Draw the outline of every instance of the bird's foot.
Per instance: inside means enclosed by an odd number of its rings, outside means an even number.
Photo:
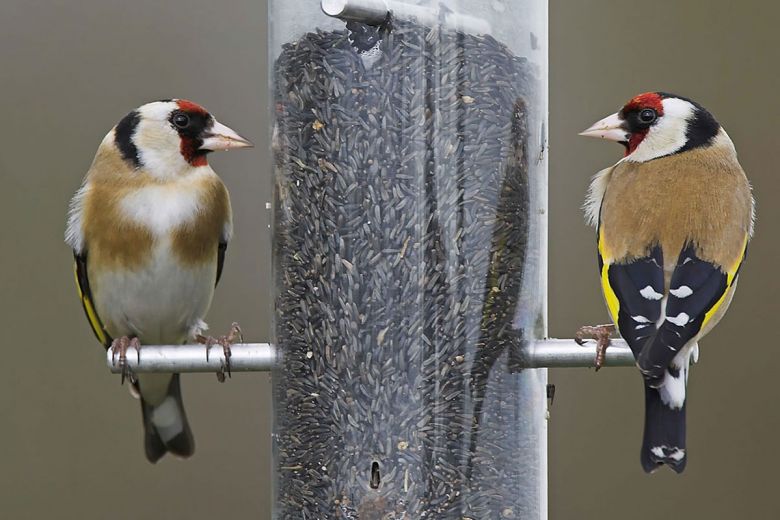
[[[231,367],[230,363],[231,351],[230,345],[239,342],[243,342],[242,332],[238,323],[234,322],[231,326],[230,330],[227,335],[217,337],[197,335],[195,340],[206,345],[206,359],[209,360],[209,352],[212,346],[217,345],[221,345],[224,353],[224,360],[221,364],[220,370],[216,374],[218,381],[224,383],[226,374],[231,378]]]
[[[134,384],[136,383],[136,378],[127,361],[127,351],[130,347],[135,348],[137,360],[140,364],[140,351],[141,345],[139,339],[136,337],[131,338],[127,336],[123,336],[113,340],[110,348],[112,352],[112,363],[115,367],[118,364],[121,369],[121,385],[127,379]]]
[[[611,336],[615,331],[615,326],[612,324],[603,324],[605,325],[587,326],[580,327],[575,334],[575,340],[579,345],[583,345],[586,341],[585,337],[589,337],[596,340],[596,354],[594,366],[597,372],[603,365],[607,349],[610,345],[611,341]]]

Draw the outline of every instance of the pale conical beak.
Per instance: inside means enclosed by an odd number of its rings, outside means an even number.
[[[597,122],[587,129],[579,133],[579,135],[600,138],[620,142],[628,142],[630,135],[625,127],[625,121],[620,118],[617,112]]]
[[[206,131],[200,150],[223,151],[241,148],[253,147],[253,144],[230,128],[216,121],[215,121],[212,127]]]

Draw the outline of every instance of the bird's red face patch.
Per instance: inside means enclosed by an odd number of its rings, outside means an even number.
[[[180,138],[180,151],[185,160],[193,166],[204,166],[208,164],[206,153],[204,153],[199,149],[202,143],[202,133],[211,123],[211,117],[207,110],[201,106],[189,100],[179,99],[176,103],[180,111],[190,117],[190,124],[188,128],[179,130]]]
[[[652,92],[647,92],[636,96],[626,103],[622,110],[625,113],[633,111],[639,111],[647,108],[655,110],[659,117],[663,115],[663,99],[658,93]]]
[[[636,114],[644,110],[649,109],[654,110],[658,117],[662,117],[664,112],[663,105],[663,100],[662,96],[655,92],[648,92],[638,95],[628,101],[620,111],[621,116],[625,119],[629,118],[632,114]],[[632,128],[626,149],[626,155],[632,154],[646,137],[650,129],[649,127],[642,127],[640,128]]]
[[[185,160],[191,165],[196,167],[200,166],[204,166],[208,164],[207,156],[203,153],[199,153],[197,141],[195,139],[182,136],[180,146],[180,151]]]
[[[201,106],[191,101],[181,99],[176,101],[178,106],[182,111],[189,113],[195,113],[203,115],[208,115],[208,112]]]

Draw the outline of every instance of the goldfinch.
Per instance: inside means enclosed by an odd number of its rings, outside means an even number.
[[[707,110],[693,100],[661,92],[649,92],[634,97],[618,112],[599,121],[580,134],[615,141],[625,145],[625,155],[618,163],[596,174],[591,184],[585,208],[588,221],[597,227],[598,260],[604,297],[612,320],[632,350],[645,382],[645,427],[640,459],[643,469],[649,473],[665,464],[678,473],[684,470],[687,460],[685,433],[686,388],[689,366],[698,359],[698,341],[719,322],[732,300],[749,239],[753,234],[754,203],[749,182],[737,159],[735,148],[727,133]]]
[[[71,201],[65,241],[74,251],[77,288],[89,322],[99,341],[107,348],[113,348],[126,369],[126,349],[143,344],[182,344],[193,339],[206,340],[200,334],[208,327],[203,320],[221,274],[226,248],[232,234],[232,217],[228,191],[206,160],[210,151],[249,147],[251,143],[214,119],[204,108],[190,101],[175,99],[148,103],[126,115],[103,139],[81,186]],[[194,442],[182,404],[178,374],[140,374],[131,378],[132,386],[141,403],[145,433],[145,455],[153,464],[167,452],[186,458],[194,453]]]

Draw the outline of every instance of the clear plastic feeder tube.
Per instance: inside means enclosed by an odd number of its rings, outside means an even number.
[[[275,342],[282,359],[274,373],[275,519],[346,519],[375,520],[546,518],[546,369],[519,369],[525,342],[546,336],[547,66],[547,1],[525,0],[414,1],[410,0],[270,0],[271,83],[273,95]]]

